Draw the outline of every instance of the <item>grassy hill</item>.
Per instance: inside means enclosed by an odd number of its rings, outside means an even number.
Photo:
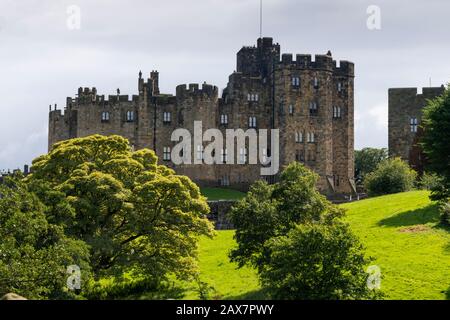
[[[372,263],[380,266],[383,277],[381,285],[388,299],[450,299],[450,230],[439,225],[437,206],[429,201],[427,192],[416,191],[407,193],[386,196],[343,205],[348,211],[346,220],[351,224],[352,228],[366,246],[368,255],[372,256],[377,259]],[[243,299],[262,298],[256,274],[253,269],[245,268],[237,271],[234,265],[229,262],[227,255],[234,244],[232,231],[221,231],[214,240],[202,239],[200,243],[200,258],[201,280],[215,288],[214,297],[224,299]],[[192,299],[197,297],[192,284],[184,284],[186,291],[185,298]]]

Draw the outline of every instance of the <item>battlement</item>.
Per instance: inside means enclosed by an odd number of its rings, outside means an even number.
[[[349,61],[343,60],[342,59],[339,63],[339,66],[337,66],[337,61],[333,61],[333,69],[335,74],[345,76],[355,76],[354,63]]]
[[[286,53],[281,56],[280,64],[282,67],[293,66],[302,68],[307,69],[312,69],[323,70],[337,73],[343,75],[354,75],[354,64],[348,61],[340,61],[339,67],[337,67],[337,62],[332,59],[331,53],[324,55],[315,55],[313,60],[312,55],[308,54],[297,54],[294,61],[294,55],[292,54]]]
[[[184,84],[176,86],[176,96],[178,97],[191,96],[200,96],[217,97],[219,91],[217,86],[210,85],[205,83],[201,85],[201,89],[199,84],[196,84],[192,83],[188,85]]]
[[[423,96],[421,97],[428,98],[433,98],[440,95],[444,93],[445,89],[444,85],[439,86],[441,87],[423,87],[422,89],[422,93],[419,93],[419,89],[417,87],[401,88],[390,88],[389,91],[389,96],[397,95],[405,97],[413,98]]]
[[[106,96],[97,94],[97,90],[94,88],[91,89],[87,88],[79,88],[77,98],[67,97],[66,102],[66,107],[72,107],[76,105],[87,105],[98,104],[96,105],[105,104],[127,103],[137,102],[139,99],[139,95],[131,95],[133,96],[125,95],[110,95]]]

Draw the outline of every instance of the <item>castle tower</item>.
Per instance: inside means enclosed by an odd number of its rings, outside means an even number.
[[[408,162],[410,166],[420,172],[422,172],[424,163],[424,158],[417,144],[421,131],[422,113],[423,109],[427,104],[427,100],[435,98],[443,94],[445,88],[443,85],[440,87],[434,87],[422,88],[422,93],[418,93],[418,88],[391,88],[388,93],[389,97],[389,120],[388,124],[389,152],[390,157],[399,157],[403,160]]]

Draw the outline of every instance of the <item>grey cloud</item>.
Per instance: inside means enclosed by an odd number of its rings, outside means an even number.
[[[147,75],[153,68],[161,72],[161,87],[164,92],[173,93],[176,85],[182,83],[207,81],[224,88],[230,73],[235,69],[235,55],[242,45],[253,45],[259,34],[259,0],[209,0],[195,1],[169,0],[165,1],[145,0],[62,0],[0,0],[0,94],[2,98],[0,104],[0,168],[16,168],[45,152],[47,147],[46,129],[48,105],[56,103],[62,108],[66,96],[73,96],[79,86],[96,86],[100,93],[111,94],[119,87],[123,93],[136,94],[137,74],[140,69]],[[271,36],[281,44],[283,52],[298,53],[324,53],[330,49],[335,58],[353,61],[356,65],[356,147],[373,146],[387,146],[387,128],[382,119],[387,109],[387,91],[389,87],[412,86],[427,86],[431,76],[434,85],[449,82],[450,66],[447,62],[450,51],[448,38],[450,2],[446,0],[359,0],[305,0],[264,0],[264,36]],[[366,29],[367,7],[373,4],[381,6],[382,28],[379,32]],[[66,26],[66,10],[68,5],[78,5],[81,9],[81,31],[69,31]]]

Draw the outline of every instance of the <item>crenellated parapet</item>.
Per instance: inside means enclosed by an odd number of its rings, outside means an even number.
[[[281,55],[281,59],[279,64],[281,68],[288,67],[294,67],[303,69],[307,69],[332,72],[338,75],[347,76],[354,76],[354,63],[347,61],[340,61],[339,66],[337,66],[337,61],[333,60],[331,54],[321,55],[315,55],[313,60],[312,55],[308,54],[296,54],[295,59],[293,54],[286,53]]]
[[[214,99],[218,98],[218,94],[219,90],[217,86],[212,85],[204,83],[200,86],[199,84],[190,84],[188,85],[184,84],[176,86],[176,95],[177,99],[182,99],[192,97],[205,98],[210,99]]]
[[[81,86],[78,90],[78,94],[75,98],[67,97],[66,102],[66,106],[69,108],[76,106],[83,105],[108,105],[120,103],[135,103],[139,101],[139,95],[131,95],[133,96],[119,94],[115,95],[98,95],[95,87],[91,89],[89,88],[81,88]]]

